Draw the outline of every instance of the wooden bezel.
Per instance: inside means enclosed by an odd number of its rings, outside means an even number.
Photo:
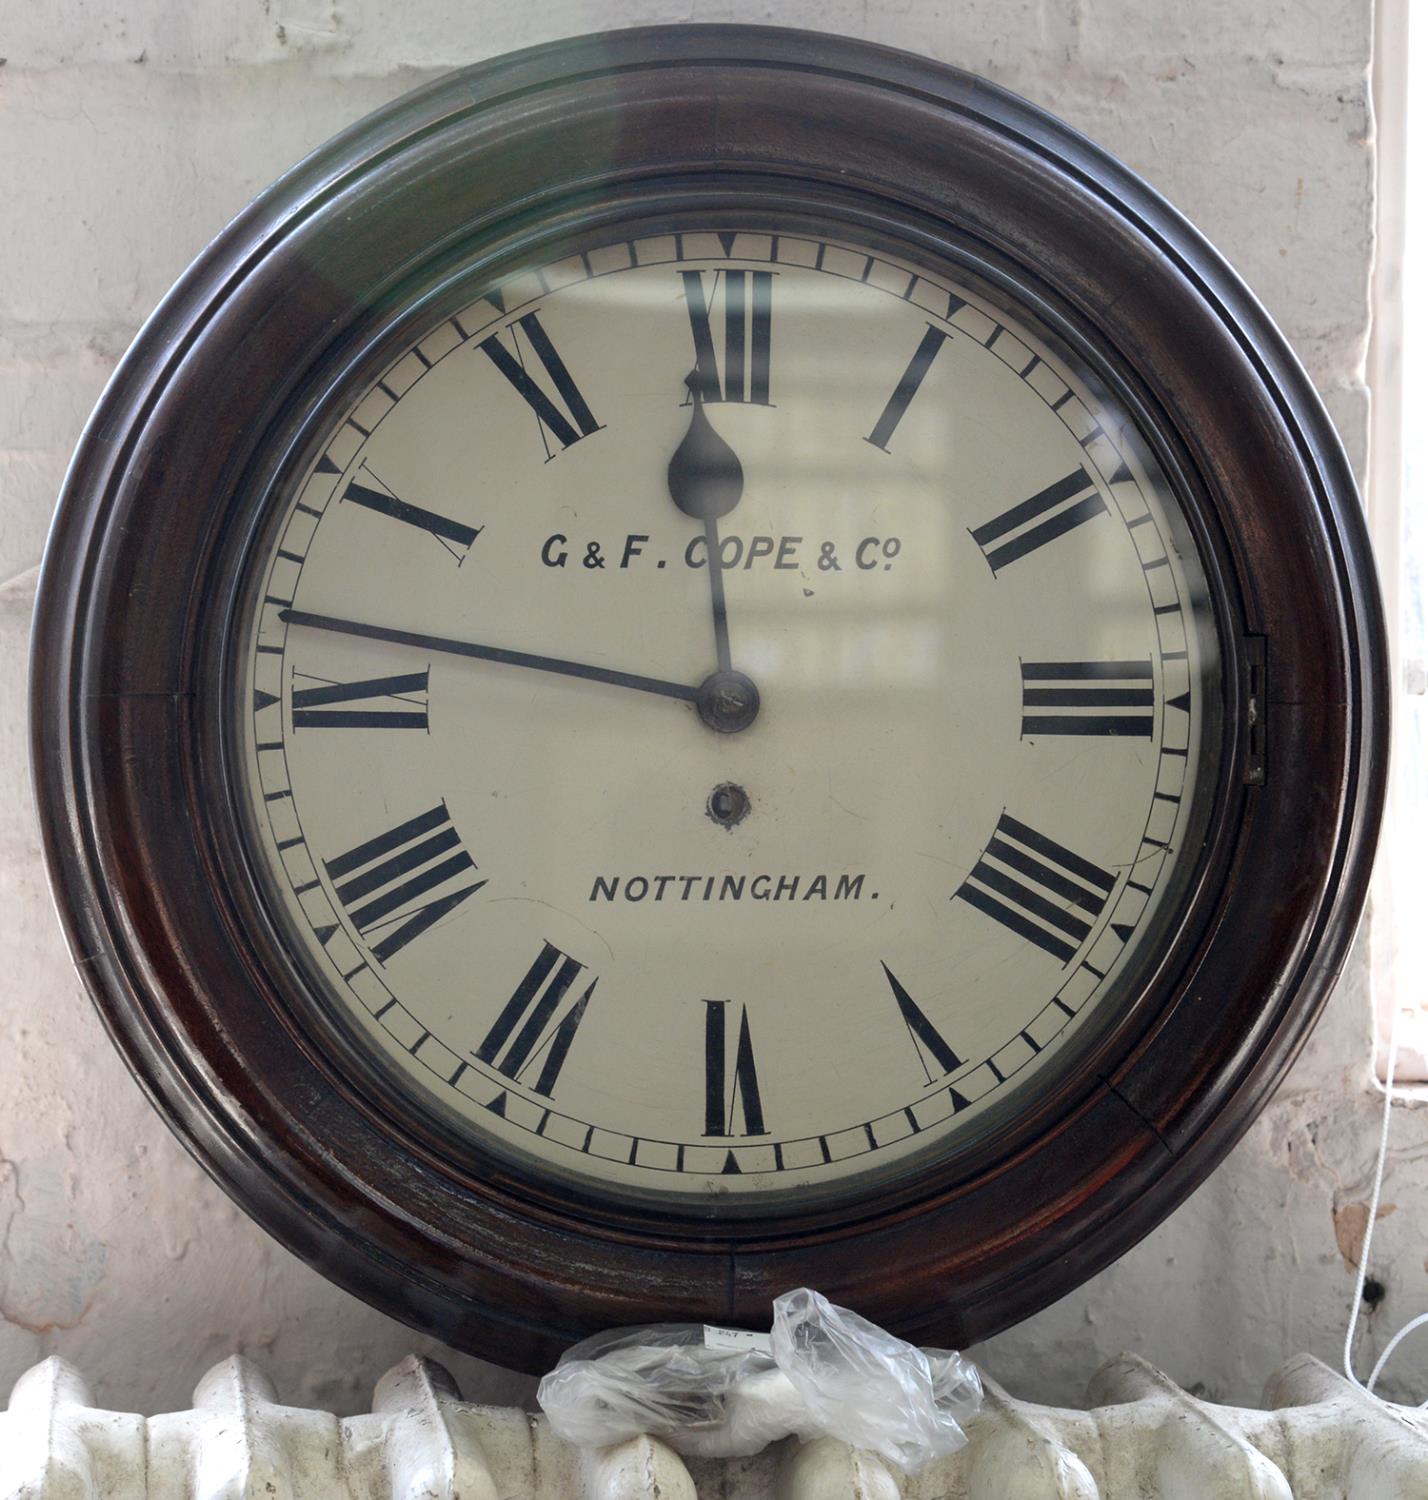
[[[683,25],[561,42],[455,74],[371,117],[312,156],[244,213],[191,268],[137,339],[92,418],[67,480],[42,577],[33,659],[33,762],[51,877],[73,952],[112,1036],[159,1109],[217,1180],[293,1251],[382,1309],[500,1364],[540,1370],[571,1340],[612,1324],[664,1320],[766,1323],[771,1296],[805,1283],[916,1341],[962,1347],[1038,1309],[1128,1249],[1203,1179],[1245,1129],[1303,1043],[1346,953],[1364,897],[1386,777],[1388,673],[1376,583],[1354,483],[1328,419],[1280,334],[1215,252],[1141,181],[1066,127],[978,78],[864,43],[773,29]],[[302,461],[310,418],[400,319],[414,292],[461,268],[495,266],[527,244],[609,220],[762,206],[773,196],[957,256],[1052,319],[1134,410],[1198,532],[1222,639],[1224,736],[1219,794],[1183,919],[1125,1023],[1031,1112],[949,1168],[840,1209],[712,1222],[579,1202],[498,1166],[454,1163],[389,1101],[348,1086],[290,999],[302,982],[268,935],[258,888],[244,872],[220,725],[227,628],[248,541],[281,477]]]

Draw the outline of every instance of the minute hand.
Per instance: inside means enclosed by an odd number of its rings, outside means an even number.
[[[479,644],[293,609],[284,608],[279,617],[289,624],[354,636],[604,683],[690,702],[696,701],[698,694],[693,686],[505,648]]]

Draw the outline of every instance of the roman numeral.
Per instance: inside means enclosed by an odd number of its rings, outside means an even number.
[[[706,299],[703,271],[681,271],[696,356],[696,379],[704,402],[745,402],[769,405],[772,273],[729,270],[712,272],[713,297]],[[724,306],[724,355],[722,377],[711,324],[711,304],[722,286]]]
[[[929,325],[887,404],[866,441],[886,452],[891,438],[927,374],[935,358],[949,335],[941,329]]]
[[[952,1073],[962,1065],[962,1061],[932,1024],[885,962],[882,962],[883,971],[892,990],[900,1013],[929,1084],[934,1081],[934,1075],[928,1064],[929,1056],[943,1075]]]
[[[538,1059],[542,1062],[532,1092],[550,1097],[599,978],[593,978],[578,999],[557,1020],[557,1012],[585,966],[547,941],[473,1055],[517,1083]]]
[[[292,720],[294,730],[305,727],[350,728],[428,728],[428,671],[350,682],[331,682],[302,675],[319,686],[296,688],[296,670],[292,698]],[[385,707],[336,707],[332,705],[385,703]]]
[[[335,859],[323,862],[342,905],[378,962],[384,963],[483,886],[484,880],[457,885],[459,878],[477,867],[463,848],[443,803],[361,844]]]
[[[400,499],[375,474],[364,461],[342,494],[342,499],[428,533],[453,556],[460,561],[483,528],[469,526]]]
[[[1084,468],[1079,468],[973,531],[972,535],[995,573],[1107,510],[1105,502]]]
[[[1023,701],[1022,735],[1106,736],[1152,738],[1154,718],[1154,697],[1151,660],[1084,662],[1021,662]]]
[[[520,317],[509,329],[515,353],[508,351],[499,334],[493,334],[481,341],[480,347],[496,367],[537,416],[549,459],[553,455],[546,434],[553,436],[563,450],[600,428],[563,361],[540,323],[538,313],[532,312]],[[523,339],[535,356],[554,390],[554,398],[538,385],[526,369]]]
[[[707,1137],[729,1137],[735,1134],[734,1121],[736,1113],[742,1115],[743,1129],[737,1133],[745,1136],[766,1134],[746,1006],[741,1006],[737,1041],[734,1050],[733,1084],[728,1083],[727,1013],[730,1001],[705,1000],[705,1125],[703,1134]]]
[[[1005,813],[969,878],[954,894],[1037,947],[1067,963],[1092,931],[1092,923],[1102,912],[1116,882],[1114,876]]]

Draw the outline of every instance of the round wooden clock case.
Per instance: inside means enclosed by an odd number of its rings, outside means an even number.
[[[457,73],[370,117],[304,161],[211,244],[148,323],[101,401],[69,473],[43,572],[33,659],[34,769],[51,877],[74,956],[118,1047],[160,1111],[213,1176],[285,1244],[356,1295],[462,1348],[534,1371],[592,1329],[662,1319],[765,1324],[771,1297],[805,1283],[921,1344],[966,1346],[1046,1305],[1130,1247],[1206,1176],[1246,1127],[1303,1044],[1342,962],[1363,901],[1386,778],[1386,648],[1355,484],[1327,417],[1281,336],[1213,249],[1142,182],[1076,133],[980,78],[859,42],[773,29],[684,26],[562,41]]]

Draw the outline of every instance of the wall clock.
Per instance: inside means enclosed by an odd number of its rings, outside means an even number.
[[[502,1363],[536,1369],[592,1328],[652,1319],[764,1320],[771,1295],[804,1282],[919,1341],[965,1346],[1045,1304],[1128,1248],[1206,1175],[1250,1120],[1301,1045],[1344,955],[1363,897],[1385,777],[1385,648],[1358,497],[1329,422],[1280,335],[1209,246],[1125,168],[1036,109],[969,75],[861,43],[779,30],[686,26],[561,42],[459,73],[375,115],[305,161],[217,239],[152,318],[102,400],[69,475],[43,575],[34,660],[34,762],[52,880],[78,963],[125,1058],[187,1145],[255,1217],[330,1277],[403,1319]]]

